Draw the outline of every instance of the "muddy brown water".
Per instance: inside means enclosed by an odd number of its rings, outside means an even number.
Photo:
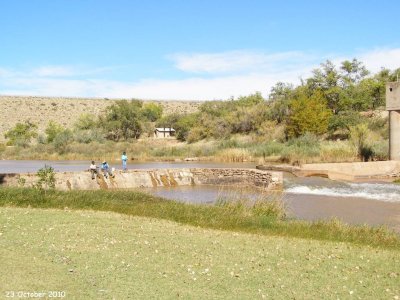
[[[337,218],[352,224],[386,225],[400,233],[400,185],[380,182],[358,183],[349,183],[332,181],[328,179],[314,177],[310,178],[298,178],[285,173],[284,178],[284,186],[283,199],[286,203],[289,216],[300,219],[313,220]],[[191,203],[213,204],[218,198],[225,197],[224,193],[233,194],[243,194],[243,190],[239,189],[214,186],[182,186],[171,188],[160,188],[146,189],[147,192],[170,199]],[[16,173],[35,172],[46,164],[51,166],[58,172],[86,170],[90,163],[86,161],[10,161],[2,160],[0,164],[0,173]],[[128,169],[171,168],[203,168],[212,167],[255,168],[255,163],[224,163],[202,162],[147,162],[145,163],[132,163],[128,165]],[[247,191],[249,197],[257,197],[257,191]],[[110,164],[117,169],[121,169],[120,164]]]

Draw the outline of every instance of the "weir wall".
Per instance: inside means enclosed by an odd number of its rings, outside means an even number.
[[[325,177],[333,180],[346,181],[375,181],[377,180],[392,181],[400,178],[400,161],[377,161],[375,162],[362,162],[340,163],[326,163],[304,164],[300,167],[284,165],[261,165],[256,167],[257,169],[266,170],[289,172],[298,177],[309,177],[314,176]]]
[[[77,172],[59,172],[55,174],[55,187],[59,190],[86,190],[109,189],[124,189],[146,187],[168,187],[198,185],[224,185],[233,186],[254,187],[266,190],[278,190],[282,189],[283,183],[283,176],[281,172],[276,172],[252,169],[216,168],[204,169],[206,168],[186,168],[182,169],[150,169],[130,170],[126,172],[118,171],[114,173],[114,178],[110,177],[106,178],[101,173],[93,180],[89,171]],[[35,185],[38,180],[37,174],[26,173],[22,174],[0,174],[0,186],[21,186],[30,187]]]

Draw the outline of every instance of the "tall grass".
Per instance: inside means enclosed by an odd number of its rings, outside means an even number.
[[[220,190],[215,205],[224,208],[225,213],[232,213],[245,215],[249,216],[268,217],[278,220],[285,220],[286,216],[286,207],[282,197],[282,193],[260,192],[254,193],[255,190],[243,188],[239,190]]]
[[[228,204],[213,206],[186,204],[167,200],[137,191],[72,191],[68,192],[54,191],[45,194],[38,190],[26,188],[0,188],[0,206],[30,207],[37,208],[46,208],[109,211],[130,215],[165,219],[195,226],[225,230],[238,231],[268,235],[274,235],[356,243],[376,247],[400,249],[400,239],[397,234],[382,227],[372,228],[368,226],[350,226],[337,221],[323,222],[312,222],[288,220],[276,213],[274,205],[262,203],[253,205],[246,213],[233,209]]]
[[[20,147],[4,147],[0,145],[0,159],[28,159],[51,160],[105,160],[113,162],[119,159],[122,152],[126,150],[131,160],[144,161],[168,161],[190,157],[196,157],[202,160],[210,160],[226,162],[262,161],[274,161],[292,164],[300,164],[318,162],[345,162],[358,161],[357,153],[349,141],[321,141],[311,135],[307,135],[302,137],[285,142],[263,140],[256,136],[234,136],[228,139],[218,140],[204,140],[190,144],[172,140],[154,139],[134,140],[127,142],[118,142],[107,141],[103,142],[79,143],[75,142],[67,145],[64,153],[58,153],[53,144],[42,144],[32,145],[26,148]],[[388,158],[387,153],[388,144],[387,140],[375,138],[370,141],[374,160],[384,160]]]

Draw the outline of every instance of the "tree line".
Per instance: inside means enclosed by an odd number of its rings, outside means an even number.
[[[235,134],[265,136],[265,140],[279,138],[284,141],[310,134],[327,138],[348,137],[352,129],[366,122],[360,112],[383,108],[385,103],[385,83],[391,81],[395,81],[400,73],[400,68],[395,70],[383,69],[372,75],[359,60],[344,61],[337,67],[330,61],[326,61],[313,71],[310,77],[302,80],[298,86],[289,83],[279,82],[273,86],[267,99],[258,93],[224,101],[210,101],[203,103],[196,113],[163,115],[162,106],[152,103],[145,104],[138,100],[127,101],[123,100],[117,101],[108,107],[104,113],[98,117],[87,114],[81,115],[72,128],[66,128],[53,121],[49,122],[44,136],[37,133],[37,125],[30,122],[19,123],[5,134],[9,145],[27,146],[33,138],[37,138],[38,143],[53,143],[59,151],[72,141],[83,143],[108,140],[117,141],[135,139],[152,134],[155,127],[173,127],[179,140],[191,143],[208,138],[223,139]],[[385,121],[377,121],[371,125],[384,133]],[[276,133],[279,128],[281,135]]]

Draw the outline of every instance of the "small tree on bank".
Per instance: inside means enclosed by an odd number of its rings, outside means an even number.
[[[37,125],[28,121],[23,122],[25,123],[18,123],[11,129],[4,134],[5,138],[9,140],[7,143],[9,145],[13,145],[26,147],[30,144],[31,139],[37,137]]]
[[[139,138],[142,132],[141,120],[142,116],[141,107],[142,109],[142,102],[137,100],[128,101],[124,100],[119,100],[121,101],[116,101],[116,103],[108,107],[105,117],[100,117],[100,125],[107,133],[107,137],[112,140],[117,141],[121,139],[126,140],[130,138]]]
[[[301,94],[298,98],[291,101],[290,106],[290,112],[286,129],[287,135],[289,138],[294,137],[298,137],[308,132],[317,135],[321,135],[327,132],[329,121],[332,115],[331,111],[328,107],[321,93],[314,93],[311,97],[307,97],[305,94]]]
[[[36,184],[36,188],[43,191],[46,195],[47,190],[53,190],[55,187],[55,175],[54,170],[51,166],[45,165],[45,167],[38,170],[36,174],[38,178],[38,180]]]

